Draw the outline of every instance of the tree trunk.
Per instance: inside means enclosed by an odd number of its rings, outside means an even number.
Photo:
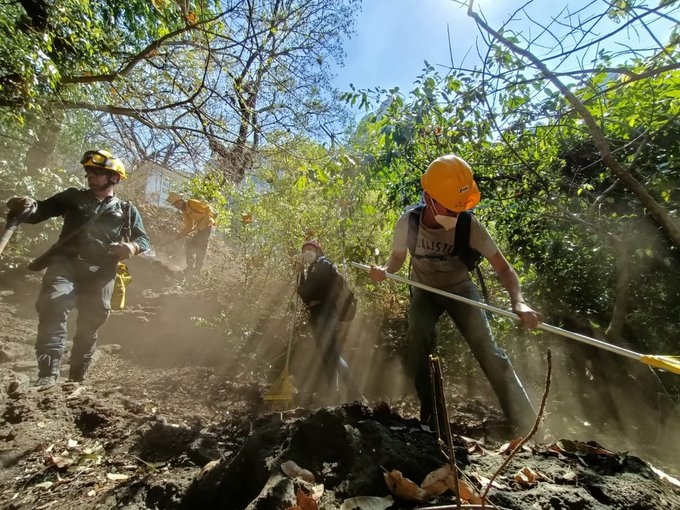
[[[610,322],[605,332],[606,337],[614,341],[619,344],[622,338],[622,333],[626,318],[629,311],[629,287],[631,279],[631,262],[629,256],[627,237],[624,232],[621,241],[616,248],[617,276],[615,301]]]

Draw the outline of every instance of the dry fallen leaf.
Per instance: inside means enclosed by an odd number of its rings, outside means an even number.
[[[396,470],[394,470],[384,473],[385,482],[391,492],[400,498],[412,501],[423,501],[428,498],[428,494],[421,488],[409,479],[404,477],[400,471]]]
[[[318,505],[316,501],[311,497],[305,494],[302,490],[298,489],[296,493],[297,506],[302,510],[318,510]]]
[[[584,443],[579,441],[574,441],[566,439],[562,439],[549,446],[549,449],[561,453],[567,453],[579,456],[591,454],[592,455],[600,455],[615,458],[621,455],[611,451],[610,451],[593,442]]]
[[[311,483],[315,482],[315,477],[309,470],[302,468],[292,460],[289,460],[281,464],[281,470],[288,476],[292,478],[300,477],[305,481]]]
[[[573,471],[567,471],[561,478],[566,481],[571,482],[576,480],[577,476],[577,474]]]
[[[220,461],[218,460],[213,460],[206,463],[203,467],[196,475],[196,480],[200,480],[208,473],[218,465]]]
[[[482,499],[480,495],[476,489],[469,483],[465,480],[459,477],[458,484],[459,489],[458,494],[461,499],[466,501],[472,504],[482,504]]]
[[[468,475],[472,478],[484,489],[488,486],[491,480],[487,477],[476,472],[472,472],[472,473]],[[492,483],[492,487],[503,490],[509,489],[508,485],[501,483],[496,479]]]
[[[427,493],[429,497],[439,496],[448,490],[456,486],[451,466],[447,464],[433,471],[427,475],[421,484],[422,489]]]
[[[50,456],[48,462],[56,467],[60,469],[69,466],[74,463],[74,459],[69,457],[64,456],[60,456]]]
[[[128,475],[116,473],[107,473],[106,477],[110,480],[115,481],[123,481],[128,479],[131,477]]]
[[[512,452],[523,439],[522,437],[518,437],[509,442],[502,445],[498,452],[498,453],[503,454],[508,454]]]
[[[536,484],[539,476],[537,472],[528,467],[524,467],[514,475],[514,480],[522,485],[526,487],[531,486]]]
[[[344,500],[339,510],[354,510],[358,509],[365,510],[385,510],[394,504],[394,499],[390,496],[381,497],[369,496],[358,496],[360,497],[355,497]]]

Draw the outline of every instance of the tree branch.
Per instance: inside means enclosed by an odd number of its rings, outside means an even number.
[[[583,119],[588,127],[605,164],[638,199],[643,206],[649,210],[650,214],[663,229],[673,244],[680,248],[680,228],[666,210],[660,206],[648,192],[616,159],[613,155],[602,130],[593,116],[585,106],[565,84],[547,67],[543,61],[528,51],[520,47],[489,26],[473,9],[474,0],[470,0],[468,14],[479,26],[513,52],[524,57],[543,73],[546,77],[562,94]]]

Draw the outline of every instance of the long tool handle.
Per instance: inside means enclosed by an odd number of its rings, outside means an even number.
[[[617,346],[580,334],[576,333],[554,326],[540,322],[537,328],[553,333],[585,343],[595,347],[607,350],[616,354],[622,355],[638,361],[643,360],[643,355],[633,351]],[[397,275],[386,273],[387,277],[396,281],[426,290],[433,293],[471,305],[514,320],[519,321],[520,319],[514,312],[494,307],[485,303],[479,302],[419,283]],[[355,262],[351,262],[352,265],[358,268],[370,271],[370,266],[368,265]]]
[[[300,284],[301,277],[301,273],[296,276],[296,283],[293,296],[294,303],[293,306],[293,319],[288,343],[287,348],[285,364],[285,368],[284,369],[286,373],[288,372],[293,340],[295,336],[297,324],[297,318],[300,298],[297,294],[297,291]]]
[[[7,217],[6,224],[3,232],[0,236],[0,255],[1,255],[13,234],[20,222],[15,218]]]

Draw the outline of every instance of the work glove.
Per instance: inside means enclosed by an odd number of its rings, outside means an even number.
[[[131,242],[120,242],[116,243],[109,244],[111,254],[115,256],[120,260],[127,259],[133,256],[138,252],[137,245]]]
[[[37,202],[33,198],[29,197],[14,197],[9,199],[6,205],[10,212],[11,216],[20,216],[34,211],[37,207]]]

